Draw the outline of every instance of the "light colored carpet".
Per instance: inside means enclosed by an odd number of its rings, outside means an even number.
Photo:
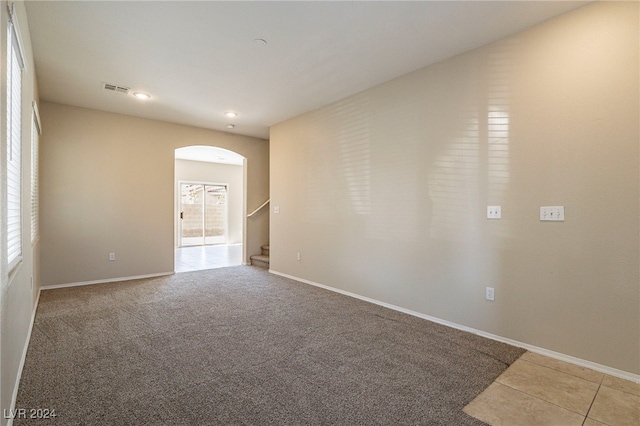
[[[166,277],[44,291],[42,292],[18,395],[17,408],[53,408],[58,416],[52,421],[16,419],[15,424],[113,425],[314,424],[407,424],[482,425],[461,410],[525,351],[520,349],[271,274],[261,268],[240,266],[177,274]]]

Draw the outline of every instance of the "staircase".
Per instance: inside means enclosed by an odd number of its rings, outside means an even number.
[[[268,268],[269,266],[269,245],[262,245],[261,248],[261,254],[257,255],[250,255],[250,261],[251,265]]]

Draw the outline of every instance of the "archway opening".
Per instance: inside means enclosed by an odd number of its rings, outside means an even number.
[[[245,212],[246,198],[246,159],[237,153],[220,147],[204,146],[187,146],[175,150],[175,202],[174,238],[175,260],[175,273],[237,265],[243,264],[246,254]]]

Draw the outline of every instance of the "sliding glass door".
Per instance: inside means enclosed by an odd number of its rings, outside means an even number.
[[[180,246],[186,246],[216,244],[223,244],[227,242],[227,184],[210,184],[180,183]]]

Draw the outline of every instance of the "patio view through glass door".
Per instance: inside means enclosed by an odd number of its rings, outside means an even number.
[[[180,246],[223,244],[227,243],[227,184],[210,184],[180,183],[180,190],[181,197],[180,204]]]

